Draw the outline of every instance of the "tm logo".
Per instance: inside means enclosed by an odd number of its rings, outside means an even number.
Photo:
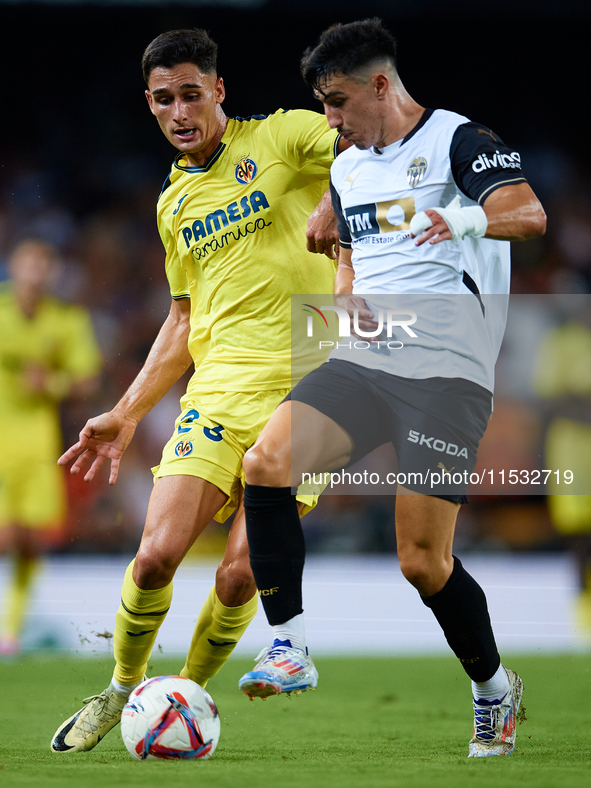
[[[400,312],[393,310],[378,310],[377,327],[371,331],[364,331],[359,326],[359,310],[355,308],[351,316],[345,308],[333,306],[322,306],[320,309],[309,304],[303,304],[303,311],[309,313],[307,320],[307,337],[313,337],[314,318],[322,326],[328,328],[328,322],[324,312],[329,311],[337,314],[339,337],[351,337],[351,327],[356,335],[360,337],[377,337],[383,334],[385,329],[387,338],[392,338],[393,334],[392,329],[396,327],[401,328],[411,337],[416,338],[417,334],[409,327],[417,321],[417,316],[414,311]]]

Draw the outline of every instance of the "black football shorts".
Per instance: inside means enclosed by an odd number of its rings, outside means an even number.
[[[393,442],[398,462],[398,483],[411,490],[460,503],[467,503],[466,493],[470,478],[476,464],[478,446],[490,418],[492,407],[492,393],[475,383],[464,379],[436,377],[424,379],[404,378],[342,360],[331,360],[310,373],[298,383],[287,398],[308,404],[337,422],[351,437],[354,447],[348,467],[382,444]]]

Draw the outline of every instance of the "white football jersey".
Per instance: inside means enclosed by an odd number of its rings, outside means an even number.
[[[520,155],[506,146],[490,129],[446,110],[425,110],[421,120],[405,138],[381,149],[359,150],[353,146],[336,158],[331,169],[331,189],[339,226],[341,246],[352,248],[352,262],[355,273],[353,292],[363,296],[373,310],[396,310],[418,315],[412,328],[417,338],[396,331],[396,336],[405,346],[400,351],[386,346],[361,353],[342,342],[332,356],[406,377],[463,377],[493,391],[494,367],[504,332],[510,284],[510,243],[480,237],[416,246],[409,229],[412,216],[427,209],[447,206],[459,194],[462,206],[482,204],[495,188],[527,181],[522,173]]]

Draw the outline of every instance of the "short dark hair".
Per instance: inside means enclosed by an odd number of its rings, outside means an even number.
[[[151,72],[155,67],[172,68],[183,63],[194,63],[205,74],[217,74],[217,45],[205,30],[199,29],[182,29],[165,32],[154,39],[147,47],[142,58],[142,69],[144,80],[148,83]]]
[[[305,51],[301,61],[301,71],[305,82],[314,90],[319,89],[321,80],[336,74],[349,76],[375,61],[382,59],[389,59],[394,69],[396,68],[396,40],[384,26],[381,19],[376,17],[346,24],[337,23],[325,30],[321,35],[316,46]]]

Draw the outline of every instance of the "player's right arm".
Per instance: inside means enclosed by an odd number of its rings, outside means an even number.
[[[162,398],[186,371],[192,362],[188,347],[190,327],[190,298],[172,300],[169,314],[164,322],[141,370],[124,395],[112,410],[89,420],[79,435],[79,441],[69,448],[57,462],[62,466],[75,459],[70,472],[76,475],[91,462],[90,467],[84,477],[85,481],[91,481],[106,459],[110,460],[109,485],[116,482],[121,458],[132,438],[139,422]]]
[[[353,286],[355,275],[352,259],[352,238],[343,213],[340,197],[331,180],[330,189],[332,204],[336,219],[338,229],[339,245],[337,264],[334,286],[335,304],[347,310],[351,318],[351,326],[353,330],[353,313],[356,308],[358,312],[358,324],[361,329],[367,331],[373,331],[378,325],[373,321],[374,315],[368,308],[364,298],[353,294]]]
[[[339,251],[337,269],[334,286],[335,298],[335,305],[347,310],[351,318],[351,328],[353,332],[353,318],[354,310],[358,311],[358,327],[365,331],[374,331],[378,324],[373,320],[374,314],[367,306],[365,299],[361,296],[353,294],[354,269],[352,263],[352,248],[341,248]]]

